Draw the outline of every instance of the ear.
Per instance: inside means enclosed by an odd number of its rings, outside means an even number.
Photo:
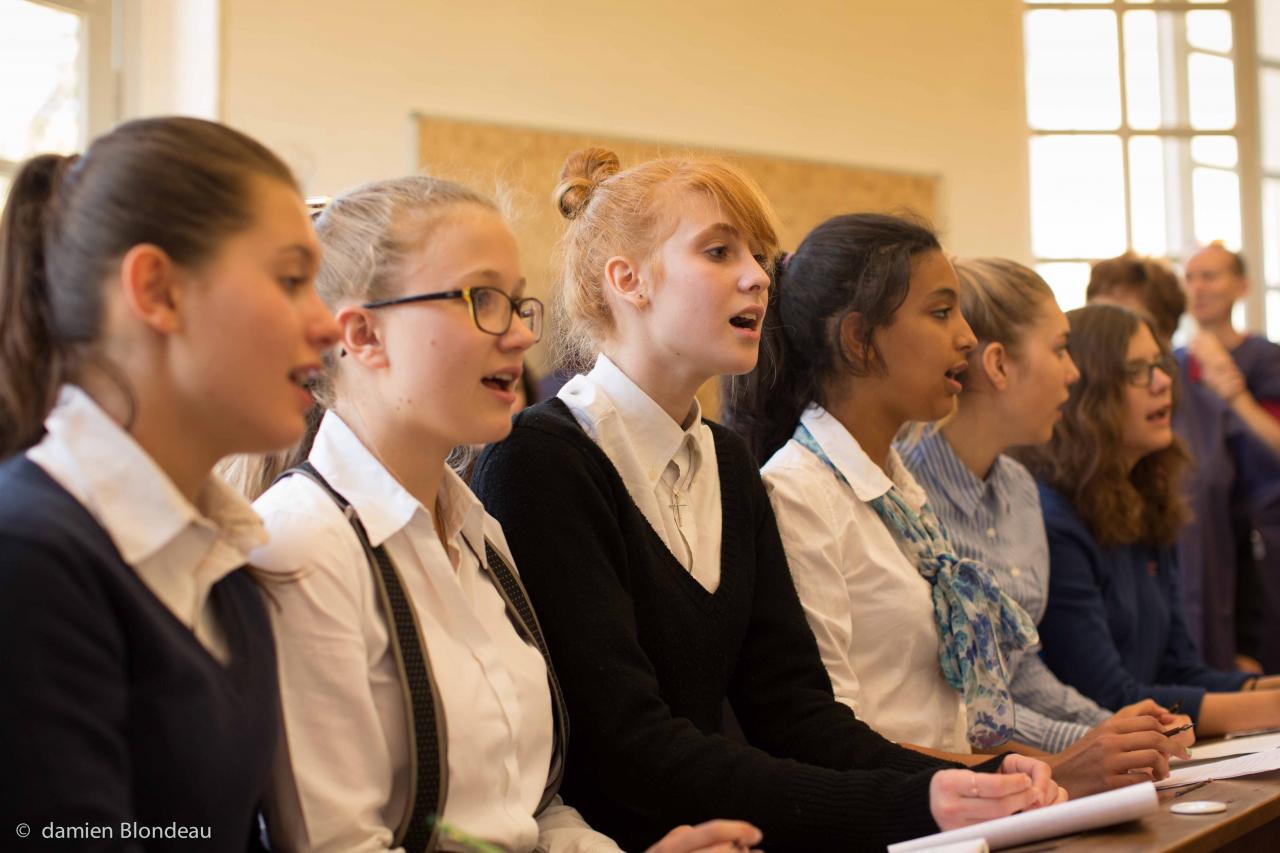
[[[988,382],[997,390],[1003,391],[1007,388],[1009,381],[1010,358],[1006,347],[1001,342],[990,342],[983,348],[979,360],[982,371]]]
[[[338,350],[340,356],[347,356],[370,368],[386,368],[389,363],[380,326],[373,311],[357,305],[348,305],[338,310],[335,316],[339,329]]]
[[[843,317],[840,323],[838,337],[840,347],[847,358],[861,370],[869,370],[870,355],[863,340],[863,319],[860,312],[852,311]]]
[[[120,262],[119,269],[121,291],[129,311],[151,329],[161,334],[174,334],[183,328],[180,307],[190,280],[163,250],[153,244],[138,244],[129,249]]]
[[[645,291],[644,283],[638,265],[628,257],[614,256],[607,261],[604,272],[606,288],[618,298],[640,310],[647,304],[649,296]]]

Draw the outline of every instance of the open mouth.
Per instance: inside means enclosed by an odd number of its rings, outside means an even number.
[[[759,329],[763,314],[761,310],[757,308],[752,308],[735,315],[729,321],[732,326],[739,329],[755,331]]]
[[[962,362],[952,366],[944,375],[947,380],[958,386],[960,385],[959,377],[967,368],[967,362]]]
[[[518,380],[520,375],[518,371],[501,371],[483,377],[481,381],[485,387],[502,392],[511,392],[514,388],[515,384]]]
[[[296,368],[289,373],[289,380],[304,390],[311,391],[315,386],[321,375],[321,371],[319,367],[315,365],[310,365],[302,367]]]
[[[1171,414],[1171,404],[1166,404],[1148,414],[1146,418],[1147,422],[1160,422],[1168,419]]]

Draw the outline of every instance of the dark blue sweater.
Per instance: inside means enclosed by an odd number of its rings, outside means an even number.
[[[1040,483],[1040,496],[1050,548],[1050,589],[1046,613],[1039,627],[1045,661],[1058,677],[1104,707],[1114,709],[1150,697],[1166,706],[1181,700],[1182,711],[1197,721],[1204,692],[1239,690],[1248,674],[1215,670],[1205,665],[1190,637],[1182,611],[1177,566],[1172,548],[1140,544],[1101,547],[1067,499],[1060,493]]]
[[[217,661],[151,592],[122,559],[108,535],[83,506],[36,465],[20,455],[0,464],[0,827],[6,850],[16,839],[17,824],[29,824],[31,834],[19,849],[240,851],[247,848],[257,804],[267,782],[278,725],[278,693],[270,626],[260,592],[244,571],[233,572],[213,587],[210,595],[232,656],[228,667]]]
[[[511,437],[483,452],[472,483],[490,513],[500,521],[541,622],[565,695],[573,728],[563,794],[593,826],[629,850],[643,850],[673,826],[718,817],[750,820],[763,830],[769,851],[882,850],[891,842],[938,831],[929,809],[929,787],[934,772],[954,765],[899,747],[875,733],[836,700],[791,580],[767,493],[743,440],[712,423],[723,505],[720,585],[709,593],[675,560],[631,498],[615,467],[557,398],[518,414]],[[727,699],[751,747],[742,745],[724,735],[722,712]],[[995,770],[996,759],[977,769]]]

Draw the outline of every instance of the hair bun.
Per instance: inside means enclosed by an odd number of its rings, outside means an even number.
[[[619,157],[609,149],[594,147],[581,149],[569,155],[560,173],[560,181],[553,194],[553,199],[561,215],[572,221],[585,210],[597,186],[621,170]]]

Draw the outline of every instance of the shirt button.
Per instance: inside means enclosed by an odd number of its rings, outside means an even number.
[[[986,531],[986,535],[990,538],[996,538],[996,529],[993,527],[989,527]]]

